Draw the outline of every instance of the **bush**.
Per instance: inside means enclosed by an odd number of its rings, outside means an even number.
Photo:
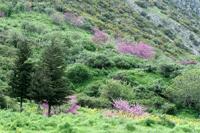
[[[164,77],[168,78],[172,78],[177,76],[180,72],[179,71],[180,67],[174,64],[162,64],[160,67],[160,75],[161,73]]]
[[[149,119],[149,118],[145,120],[144,121],[144,125],[150,127],[154,125],[156,123],[155,120]]]
[[[173,128],[177,125],[175,123],[167,119],[166,118],[165,116],[161,116],[160,119],[161,120],[157,123],[163,126],[170,127],[168,128]]]
[[[88,96],[93,97],[99,97],[101,95],[100,91],[102,88],[103,82],[101,81],[95,81],[97,82],[92,82],[94,83],[90,84],[86,87],[86,91],[85,92]]]
[[[101,54],[97,54],[92,56],[88,59],[87,58],[87,63],[86,61],[87,65],[88,65],[94,68],[98,68],[103,69],[101,68],[106,68],[114,66],[114,64],[111,59],[110,59],[105,55]]]
[[[82,64],[74,64],[72,67],[68,68],[67,72],[67,76],[72,83],[82,83],[89,79],[90,79],[91,76],[90,71],[88,67]]]
[[[45,28],[40,25],[41,24],[36,24],[29,22],[23,22],[22,25],[22,29],[26,30],[28,32],[36,33],[40,34],[43,33]]]
[[[94,45],[95,44],[89,41],[83,41],[83,46],[86,50],[91,51],[96,51],[96,46]]]
[[[109,80],[105,83],[106,84],[102,86],[101,94],[101,98],[102,97],[109,99],[111,101],[115,100],[113,99],[118,99],[120,98],[125,100],[129,100],[129,99],[133,98],[133,90],[130,86],[126,85],[124,85],[119,81],[113,80]]]
[[[4,97],[0,95],[0,109],[6,108],[7,106],[6,101]]]
[[[92,38],[93,42],[103,44],[105,44],[108,40],[109,39],[108,34],[103,31],[99,30],[98,28],[94,28],[94,30],[93,28],[94,34]]]
[[[0,13],[2,13],[2,17],[5,16],[9,17],[9,15],[10,17],[12,13],[12,9],[11,6],[3,4],[1,4],[0,7]]]
[[[147,65],[143,67],[145,72],[154,73],[158,72],[157,71],[157,67],[153,65],[149,65],[151,64]]]
[[[129,56],[125,56],[119,55],[121,56],[116,56],[112,58],[113,62],[114,62],[116,67],[119,68],[123,69],[136,68],[140,67],[142,61],[133,57]]]
[[[83,107],[96,108],[110,108],[111,106],[111,102],[107,99],[100,97],[96,98],[98,97],[90,97],[86,95],[82,94],[78,96],[78,104]]]
[[[150,59],[150,58],[154,57],[155,53],[154,48],[151,46],[142,42],[140,43],[135,44],[130,42],[120,41],[122,42],[118,42],[117,50],[121,53],[127,54],[134,55],[138,57],[146,59]]]
[[[134,123],[127,123],[126,128],[127,130],[132,132],[136,130],[136,126],[135,128]]]
[[[161,106],[163,113],[171,115],[175,115],[177,111],[176,105],[171,103],[165,103]]]
[[[60,25],[64,23],[64,17],[61,13],[55,12],[57,13],[53,13],[51,16],[52,22],[55,24]]]
[[[114,80],[118,80],[123,82],[127,84],[130,84],[132,86],[137,86],[139,84],[136,80],[135,82],[135,76],[133,74],[125,72],[119,72],[111,76]]]
[[[200,82],[200,70],[198,69],[193,69],[185,72],[181,75],[175,78],[172,85],[169,90],[170,93],[171,91],[171,97],[174,101],[176,103],[179,105],[186,107],[194,108],[198,110],[199,110],[200,106],[200,88],[199,90]]]

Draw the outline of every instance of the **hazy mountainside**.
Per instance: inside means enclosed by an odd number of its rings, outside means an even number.
[[[200,16],[200,1],[198,0],[171,0],[177,7],[183,10],[189,14],[191,15],[196,14],[199,16]]]
[[[184,47],[190,51],[194,54],[199,55],[199,49],[200,37],[198,32],[199,24],[199,17],[197,16],[190,17],[185,14],[185,13],[187,9],[184,10],[184,7],[182,7],[183,11],[175,8],[180,4],[180,2],[176,3],[172,3],[165,1],[154,1],[154,4],[150,2],[146,6],[146,8],[142,7],[142,5],[144,5],[148,2],[143,3],[140,1],[138,5],[132,0],[127,0],[128,3],[133,7],[134,11],[139,12],[137,13],[143,14],[145,13],[148,18],[148,20],[158,27],[162,28],[164,29],[164,33],[169,37],[171,42],[175,44],[177,43],[176,41],[180,39],[180,43],[185,46],[182,47],[183,49]],[[200,4],[196,3],[197,7]],[[186,22],[188,22],[192,25],[187,25],[189,24]],[[179,47],[181,47],[180,44],[179,45],[178,43]],[[190,1],[191,3],[192,6],[192,1]]]

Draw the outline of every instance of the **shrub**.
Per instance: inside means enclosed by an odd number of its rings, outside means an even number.
[[[114,80],[118,80],[123,82],[127,84],[130,84],[132,86],[137,86],[138,84],[137,80],[136,82],[135,80],[135,76],[133,74],[126,72],[119,72],[111,76]]]
[[[110,108],[111,106],[111,102],[107,99],[100,97],[96,98],[98,97],[90,97],[86,95],[82,94],[78,96],[78,101],[79,105],[83,106],[81,107],[97,108]]]
[[[141,7],[143,8],[147,8],[148,6],[147,2],[141,1],[136,1],[136,4]]]
[[[133,96],[133,90],[130,86],[121,84],[121,82],[119,81],[113,80],[109,80],[105,83],[106,84],[102,86],[101,95],[101,96],[110,100],[111,101],[115,99],[119,99],[120,98],[125,99],[127,100],[132,98]]]
[[[4,97],[0,95],[0,109],[6,108],[7,106],[6,101]]]
[[[180,67],[174,64],[162,64],[160,67],[160,75],[161,73],[164,77],[168,78],[172,78],[177,76],[180,72],[179,71]]]
[[[12,12],[12,10],[11,6],[5,4],[1,4],[0,7],[0,17],[2,17],[7,16],[7,17],[11,16]]]
[[[151,64],[146,64],[141,67],[143,68],[145,72],[152,73],[156,73],[157,71],[157,67],[155,65]]]
[[[63,14],[56,12],[57,13],[53,13],[51,16],[52,22],[58,25],[59,25],[64,23],[64,18]]]
[[[0,12],[0,17],[4,17],[5,15],[5,13],[1,11]]]
[[[125,56],[119,55],[121,56],[116,56],[112,58],[113,62],[114,62],[116,67],[119,68],[123,69],[136,68],[140,67],[142,61],[138,59],[134,58],[130,56]]]
[[[166,118],[165,116],[161,116],[160,119],[161,120],[157,123],[163,126],[170,127],[168,128],[173,128],[177,125],[175,123],[167,119]]]
[[[183,65],[196,65],[198,63],[196,61],[190,60],[186,60],[179,62]]]
[[[200,92],[199,88],[200,84],[200,71],[197,69],[193,69],[185,72],[181,75],[175,78],[172,85],[169,90],[171,93],[171,97],[174,101],[176,103],[179,105],[186,107],[194,108],[198,110],[199,110],[200,104],[200,96],[199,98]]]
[[[13,31],[15,32],[10,32],[8,33],[8,37],[6,41],[9,45],[11,45],[15,47],[17,47],[18,43],[25,40],[25,38],[22,34],[21,32],[17,32]]]
[[[101,91],[103,83],[102,81],[95,81],[97,82],[92,82],[94,83],[90,84],[86,87],[86,91],[85,92],[88,96],[93,97],[99,97],[101,95],[100,91],[101,93],[100,89]]]
[[[171,103],[165,103],[161,106],[163,113],[173,115],[175,115],[177,111],[176,105]]]
[[[126,128],[127,130],[132,132],[136,130],[136,127],[132,124],[134,123],[128,123],[126,126]]]
[[[94,34],[92,38],[93,42],[98,43],[102,43],[103,44],[107,42],[109,38],[107,33],[105,33],[105,32],[98,29],[99,28],[95,28],[93,29],[94,33]]]
[[[101,54],[98,54],[94,55],[88,58],[86,64],[92,67],[97,68],[101,68],[99,69],[106,68],[114,66],[114,64],[111,59],[110,59],[105,55]]]
[[[96,51],[96,47],[93,42],[89,41],[83,41],[82,44],[83,42],[83,46],[86,50],[91,51]]]
[[[114,108],[120,111],[122,111],[126,113],[128,113],[134,116],[141,116],[145,114],[145,108],[138,104],[134,105],[131,105],[127,102],[129,101],[121,100],[114,100],[113,103]]]
[[[87,80],[90,79],[91,76],[90,71],[88,67],[82,64],[74,64],[73,66],[67,69],[67,76],[72,83],[82,83]]]
[[[118,42],[118,46],[117,47],[118,51],[125,54],[129,54],[137,56],[143,58],[148,59],[153,57],[154,55],[154,50],[152,46],[151,48],[151,46],[141,42],[142,43],[134,44],[129,42],[125,42],[121,41],[122,42]]]
[[[70,12],[66,12],[65,14],[64,12],[64,19],[74,25],[79,26],[83,26],[84,24],[84,18],[80,16],[76,16],[75,14]]]
[[[38,33],[38,34],[43,33],[45,28],[41,26],[38,24],[37,25],[33,23],[29,22],[23,22],[22,25],[22,29],[26,30],[27,32]]]
[[[148,118],[148,120],[147,118],[144,122],[145,126],[146,126],[150,127],[156,123],[154,120]]]

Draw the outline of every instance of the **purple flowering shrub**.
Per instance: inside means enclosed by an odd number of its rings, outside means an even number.
[[[5,13],[0,11],[0,17],[4,17],[5,15]]]
[[[44,100],[41,106],[42,110],[43,110],[43,114],[44,116],[48,116],[48,110],[49,106],[48,101]]]
[[[154,49],[153,47],[149,45],[142,42],[136,44],[129,42],[124,41],[120,41],[118,42],[117,43],[117,50],[121,53],[135,55],[142,58],[147,59],[152,58],[154,55],[155,54]]]
[[[118,110],[124,112],[122,113],[127,113],[131,115],[132,116],[142,116],[146,114],[145,110],[146,110],[144,107],[138,104],[132,105],[129,104],[128,101],[123,100],[119,99],[121,100],[114,100],[113,103],[114,108]]]
[[[186,60],[181,62],[179,62],[183,65],[196,65],[198,63],[195,61],[190,60]]]
[[[92,38],[92,41],[96,43],[101,43],[102,44],[107,42],[109,38],[108,34],[103,31],[101,31],[101,30],[97,28],[93,28],[94,34]]]
[[[74,25],[79,26],[83,26],[84,24],[84,18],[81,16],[77,16],[74,14],[69,12],[65,12],[67,13],[64,13],[64,19]]]
[[[58,110],[61,108],[57,108],[53,107],[51,110],[50,115],[58,114],[62,112],[68,113],[77,114],[77,110],[81,107],[78,105],[77,97],[73,95],[74,96],[69,96],[68,99],[69,97],[69,101],[68,101],[70,105],[70,106],[66,111],[66,109],[65,107],[65,111],[61,110]],[[44,116],[48,116],[48,112],[49,106],[48,101],[44,100],[41,105],[41,110],[42,108],[43,114]]]
[[[81,107],[76,103],[78,103],[77,98],[77,97],[73,95],[74,96],[70,96],[68,97],[70,100],[69,99],[70,107],[66,112],[68,113],[77,114],[77,110]]]

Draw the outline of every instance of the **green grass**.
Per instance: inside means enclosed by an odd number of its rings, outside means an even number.
[[[123,115],[119,114],[113,117],[106,116],[105,110],[87,109],[81,108],[78,114],[76,115],[67,114],[63,114],[55,116],[49,118],[42,116],[39,114],[25,112],[21,113],[6,111],[0,111],[0,117],[1,115],[0,124],[0,132],[3,133],[44,133],[86,133],[90,132],[95,133],[114,133],[112,132],[119,133],[150,133],[148,132],[157,133],[182,133],[191,132],[198,133],[200,130],[200,123],[195,119],[183,118],[181,119],[177,117],[169,116],[165,116],[165,121],[162,117],[150,115],[145,117],[139,118],[129,118]],[[169,123],[173,123],[176,125],[170,128]],[[165,123],[168,121],[168,124]]]

